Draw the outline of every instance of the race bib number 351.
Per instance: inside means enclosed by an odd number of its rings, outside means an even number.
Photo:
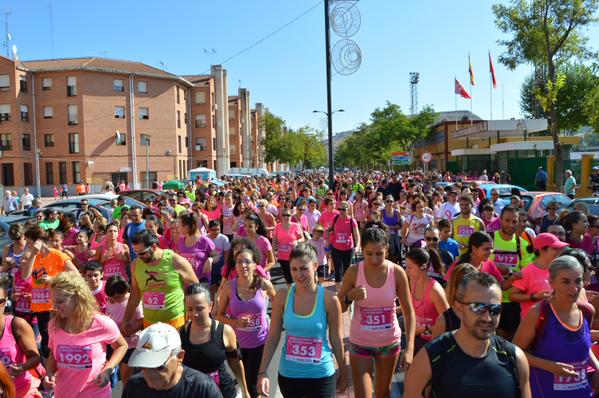
[[[313,338],[292,336],[288,336],[286,346],[286,359],[294,362],[311,363],[315,364],[320,362],[322,350],[322,339],[318,338]]]
[[[386,308],[361,308],[361,330],[370,331],[378,331],[390,329],[393,327],[392,315],[394,317],[393,308],[388,307]]]

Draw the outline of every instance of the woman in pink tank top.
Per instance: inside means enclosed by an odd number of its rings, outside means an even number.
[[[401,361],[401,368],[406,370],[413,358],[414,350],[415,315],[409,295],[409,285],[405,271],[398,265],[387,260],[388,248],[388,236],[385,224],[369,222],[362,236],[361,242],[364,261],[349,268],[346,272],[338,294],[344,313],[353,302],[354,310],[350,328],[350,363],[356,396],[363,397],[371,397],[373,388],[377,397],[388,397],[392,378],[400,355],[401,330],[397,321],[395,298],[399,298],[400,304],[403,311],[407,342],[405,351]],[[373,361],[377,371],[374,382],[370,379],[373,372]]]
[[[107,228],[106,238],[103,245],[99,247],[96,253],[96,259],[103,267],[103,279],[108,280],[113,275],[118,274],[122,276],[125,280],[129,280],[127,269],[130,263],[130,257],[128,245],[118,242],[119,227],[114,223],[110,223]]]
[[[90,245],[92,250],[96,250],[104,243],[106,236],[106,229],[108,224],[107,220],[103,217],[96,217],[93,224],[93,232],[90,238]]]
[[[443,288],[438,282],[427,274],[431,258],[427,250],[419,248],[413,248],[406,254],[407,272],[410,279],[411,295],[412,302],[416,316],[416,330],[415,353],[427,342],[432,340],[432,329],[438,316],[446,311],[449,307]]]
[[[39,380],[32,377],[28,370],[36,368],[40,362],[40,357],[35,340],[33,329],[25,320],[11,315],[5,315],[4,312],[7,300],[6,289],[2,286],[0,289],[0,358],[4,366],[12,377],[16,391],[16,397],[21,398],[31,398],[40,396],[37,387],[41,384]]]

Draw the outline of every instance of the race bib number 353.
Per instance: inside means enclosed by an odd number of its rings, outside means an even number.
[[[301,337],[293,336],[288,336],[286,346],[286,359],[294,362],[311,363],[315,364],[320,362],[322,350],[322,339],[318,338]]]

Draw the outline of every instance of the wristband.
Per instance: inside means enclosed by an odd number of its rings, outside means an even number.
[[[267,377],[267,372],[265,371],[261,371],[257,373],[257,376],[259,376],[263,375]]]

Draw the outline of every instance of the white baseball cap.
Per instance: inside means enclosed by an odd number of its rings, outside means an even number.
[[[151,368],[156,368],[165,364],[172,354],[173,350],[181,347],[181,341],[180,336],[176,329],[172,326],[164,323],[156,323],[143,330],[140,335],[136,348],[128,362],[128,367]]]

